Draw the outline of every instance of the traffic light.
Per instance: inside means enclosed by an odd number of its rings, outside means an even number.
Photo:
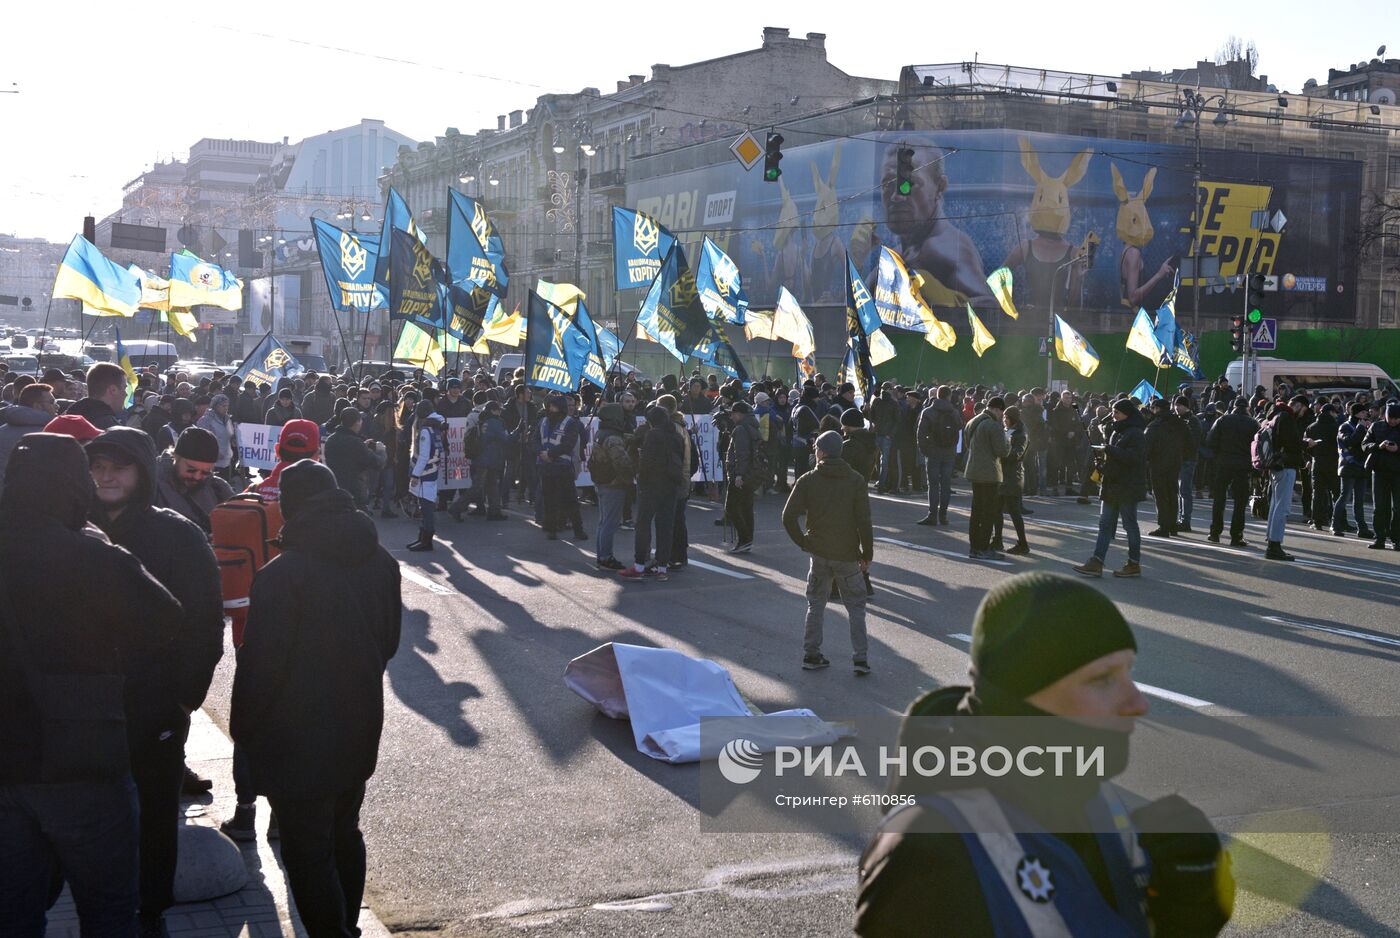
[[[909,147],[901,147],[897,152],[897,180],[896,187],[899,194],[907,197],[912,192],[914,167],[913,166],[914,150]]]
[[[782,174],[779,164],[783,157],[780,149],[785,139],[777,132],[769,132],[767,136],[764,163],[764,180],[770,182],[777,181]]]
[[[1231,347],[1234,352],[1243,352],[1244,346],[1244,331],[1245,325],[1243,317],[1237,316],[1232,319],[1231,338]]]
[[[1263,309],[1265,277],[1262,273],[1254,273],[1249,276],[1247,289],[1246,306],[1246,319],[1250,326],[1257,326],[1264,317]]]

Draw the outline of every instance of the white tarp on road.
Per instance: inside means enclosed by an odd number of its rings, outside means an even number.
[[[820,746],[833,744],[843,733],[805,708],[768,714],[754,713],[742,698],[727,670],[711,660],[692,658],[674,650],[609,642],[571,661],[565,669],[565,685],[609,717],[630,720],[638,751],[661,761],[680,763],[717,758],[725,740],[709,740],[702,746],[701,719],[745,717],[745,736],[766,753],[780,746]]]

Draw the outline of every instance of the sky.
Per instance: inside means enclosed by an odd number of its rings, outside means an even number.
[[[1256,42],[1261,71],[1282,90],[1300,92],[1305,79],[1370,58],[1383,42],[1400,58],[1400,21],[1390,0],[1335,0],[1324,20],[1314,0],[1279,0],[1268,5],[1183,2],[1111,8],[1004,0],[991,14],[984,4],[880,4],[870,7],[829,1],[586,4],[539,0],[525,4],[263,0],[171,4],[168,0],[75,0],[61,5],[61,22],[48,4],[16,3],[5,15],[6,39],[0,74],[0,97],[0,232],[67,242],[89,213],[101,218],[119,207],[122,186],[159,160],[181,158],[202,137],[293,141],[375,117],[414,139],[430,139],[453,125],[465,133],[495,125],[496,115],[530,107],[539,94],[597,87],[605,92],[630,73],[649,73],[652,63],[683,64],[759,47],[763,26],[789,27],[793,36],[825,32],[829,62],[851,74],[895,80],[902,66],[967,60],[1113,75],[1132,70],[1186,67],[1212,56],[1230,34]],[[1381,35],[1382,24],[1394,26],[1395,36]]]

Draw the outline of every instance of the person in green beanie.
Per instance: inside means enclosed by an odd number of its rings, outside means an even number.
[[[934,690],[915,700],[905,715],[899,741],[903,748],[967,746],[980,751],[997,745],[1016,753],[1046,743],[1103,749],[1102,772],[1083,775],[1050,771],[896,776],[890,792],[919,798],[888,813],[860,859],[855,932],[863,937],[957,935],[961,938],[1016,935],[1130,936],[1162,938],[1217,935],[1230,919],[1236,887],[1219,835],[1201,811],[1175,794],[1127,812],[1108,780],[1126,769],[1131,731],[1149,706],[1130,676],[1138,649],[1131,629],[1112,601],[1084,582],[1039,571],[1015,576],[990,590],[977,611],[972,632],[970,684]]]

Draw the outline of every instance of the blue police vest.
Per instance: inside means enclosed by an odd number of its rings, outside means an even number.
[[[1001,938],[1069,938],[1076,935],[1097,938],[1147,938],[1150,933],[1144,902],[1150,867],[1126,811],[1111,788],[1104,786],[1086,808],[1093,830],[1117,832],[1095,834],[1112,883],[1116,909],[1104,900],[1087,868],[1073,849],[1013,806],[1000,801],[984,789],[971,789],[918,799],[920,804],[940,811],[961,834],[977,875],[995,932]]]

